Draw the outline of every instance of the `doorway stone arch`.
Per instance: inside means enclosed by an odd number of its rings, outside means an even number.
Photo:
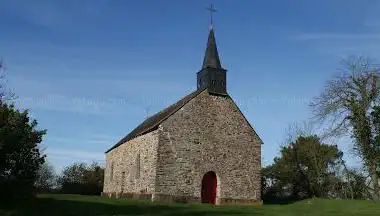
[[[208,171],[203,175],[201,183],[201,202],[204,203],[212,204],[217,205],[219,204],[220,190],[220,181],[217,175],[214,171]]]

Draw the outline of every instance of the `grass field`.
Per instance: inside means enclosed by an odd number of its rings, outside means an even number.
[[[303,201],[287,205],[238,206],[221,206],[201,205],[175,204],[171,205],[161,204],[154,204],[147,202],[131,200],[111,199],[101,197],[73,195],[42,195],[37,199],[32,201],[10,205],[0,207],[0,215],[15,216],[25,215],[58,216],[69,215],[73,216],[80,215],[109,216],[134,215],[156,215],[160,216],[167,215],[171,216],[178,215],[197,215],[201,216],[210,215],[274,215],[279,216],[302,215],[315,216],[317,215],[326,216],[330,215],[335,216],[341,216],[353,215],[357,216],[366,215],[380,215],[380,204],[369,201],[335,200],[318,199]]]

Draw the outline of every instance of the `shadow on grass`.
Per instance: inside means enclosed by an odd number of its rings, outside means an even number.
[[[306,200],[309,198],[301,198],[293,196],[289,196],[279,197],[267,195],[268,196],[263,196],[263,204],[268,205],[286,205],[293,204],[300,201]]]
[[[263,201],[263,204],[268,205],[287,205],[292,204],[296,202],[303,201],[301,200],[270,200],[268,201]]]
[[[28,202],[9,205],[6,207],[0,207],[0,215],[17,216],[35,215],[58,216],[69,215],[73,216],[80,215],[109,216],[111,215],[115,216],[128,215],[168,215],[166,216],[183,215],[187,216],[192,215],[206,216],[204,215],[261,215],[258,211],[252,208],[233,206],[223,206],[193,205],[172,205],[156,204],[133,202],[127,202],[115,201],[115,203],[111,202],[104,202],[73,200],[64,200],[49,198],[39,198]]]

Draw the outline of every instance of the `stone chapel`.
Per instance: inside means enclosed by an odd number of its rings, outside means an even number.
[[[215,38],[214,28],[210,27],[207,45],[202,66],[197,75],[197,90],[187,95],[172,105],[155,114],[144,121],[112,147],[106,151],[106,165],[104,183],[103,196],[148,199],[152,201],[163,201],[187,203],[200,203],[223,204],[228,203],[245,204],[260,202],[261,178],[261,149],[262,141],[227,91],[226,71],[221,65]]]

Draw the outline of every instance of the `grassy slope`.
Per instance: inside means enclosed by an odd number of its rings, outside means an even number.
[[[120,200],[97,197],[73,195],[44,195],[32,202],[24,203],[19,203],[11,207],[0,207],[0,215],[18,216],[21,215],[50,215],[54,216],[71,215],[93,215],[98,216],[119,215],[168,215],[172,216],[177,215],[197,215],[201,216],[208,215],[280,215],[284,216],[297,215],[306,215],[310,216],[323,215],[343,216],[352,215],[380,215],[380,205],[369,201],[333,200],[329,200],[319,199],[300,202],[288,205],[241,206],[221,206],[199,205],[173,204],[175,205],[156,204],[152,204],[148,202],[129,200]]]

